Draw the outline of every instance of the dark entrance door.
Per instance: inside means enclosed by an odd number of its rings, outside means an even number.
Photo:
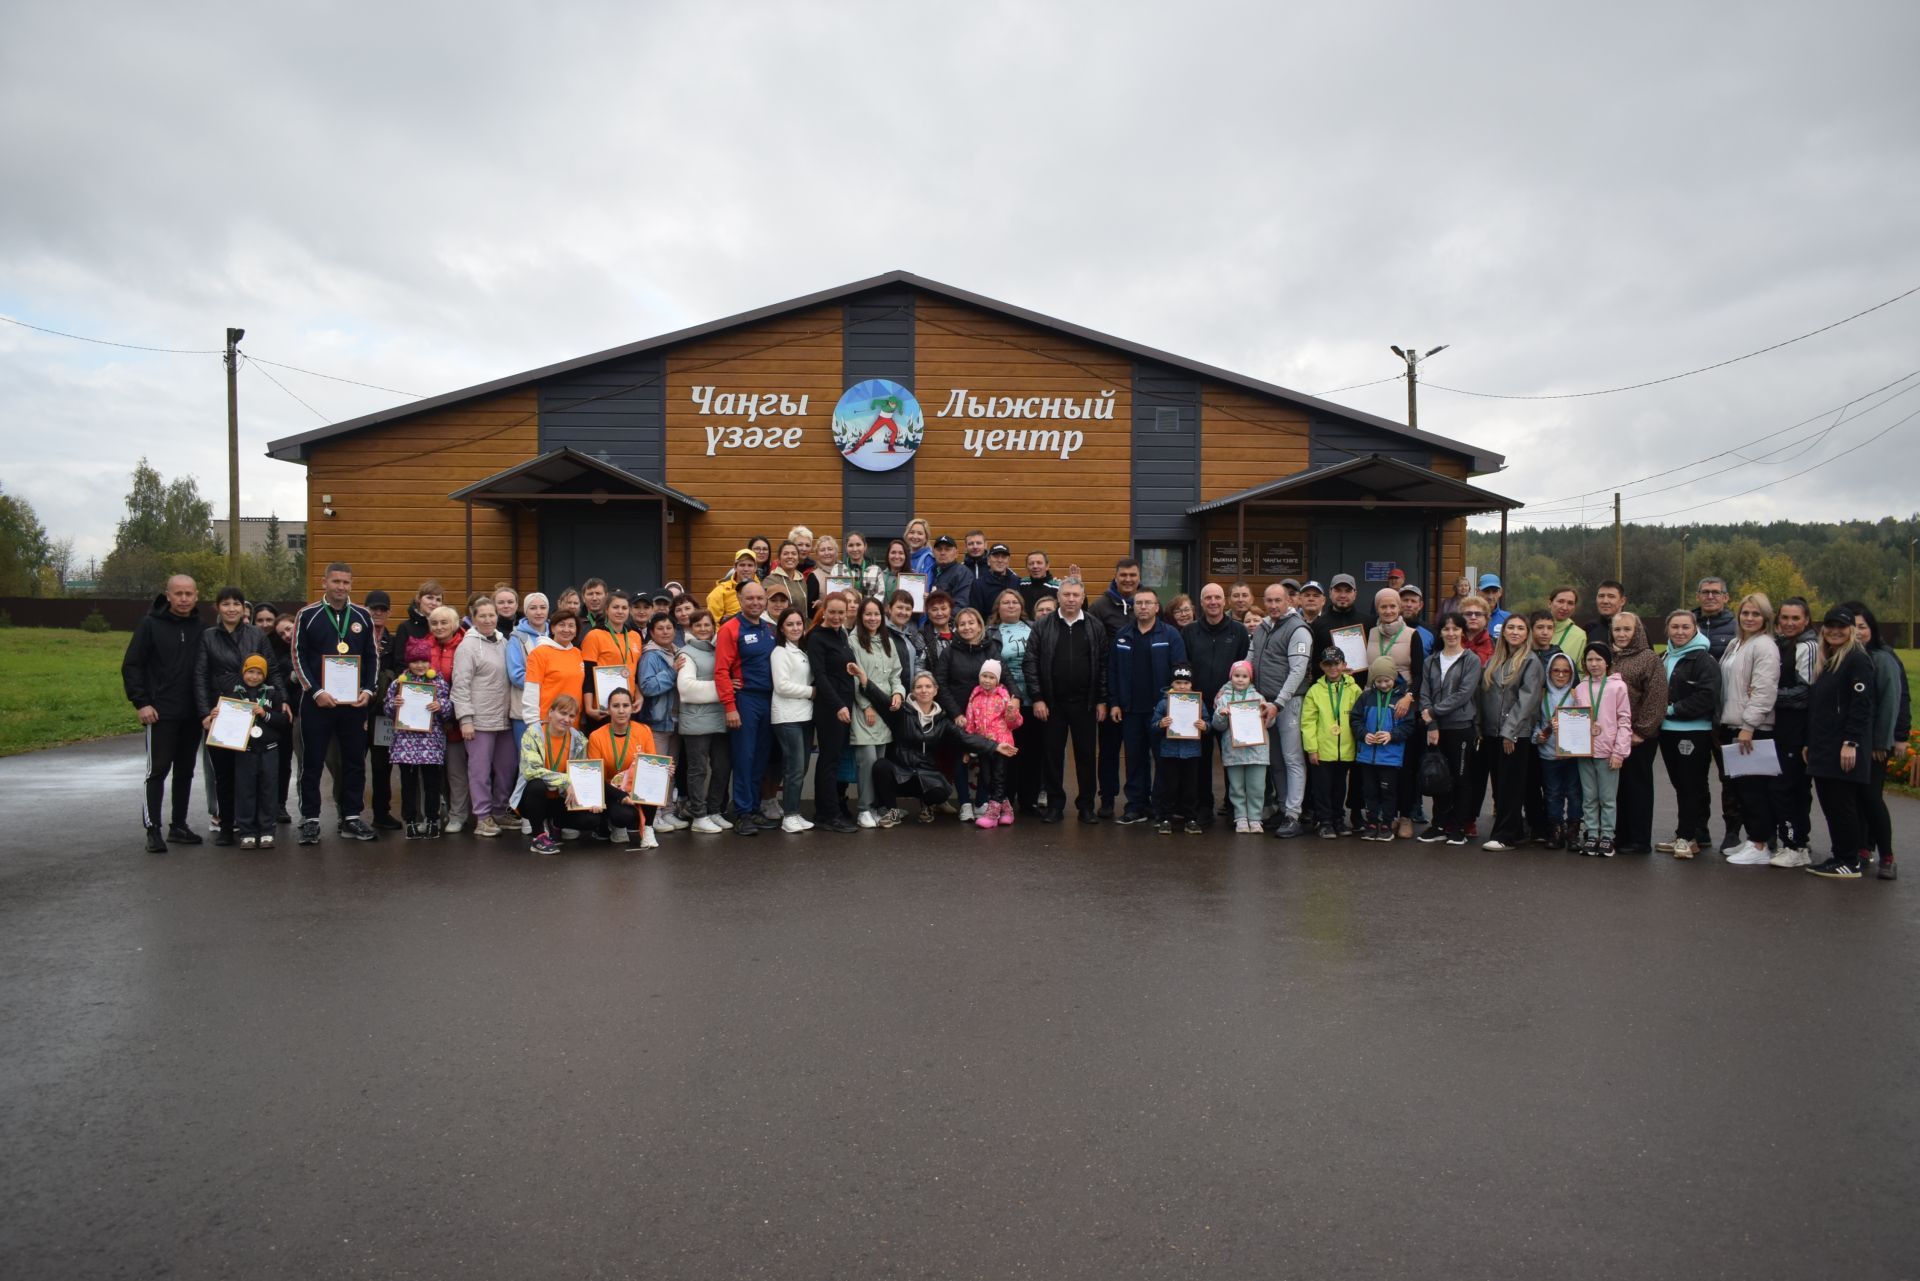
[[[653,502],[610,502],[604,505],[568,502],[544,504],[540,515],[540,587],[551,599],[565,586],[579,586],[587,577],[601,577],[611,586],[631,592],[656,589],[664,580],[660,541],[660,508]]]
[[[1337,573],[1350,573],[1358,584],[1361,611],[1370,612],[1373,594],[1386,585],[1386,570],[1396,564],[1406,572],[1408,580],[1432,594],[1433,585],[1420,583],[1425,563],[1426,533],[1418,524],[1388,520],[1366,523],[1316,523],[1311,532],[1308,572],[1324,585]]]

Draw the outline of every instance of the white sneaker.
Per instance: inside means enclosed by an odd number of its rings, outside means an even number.
[[[714,816],[704,815],[695,819],[691,825],[691,831],[700,834],[718,834],[725,830],[721,824]]]
[[[1786,868],[1797,868],[1811,866],[1810,850],[1803,847],[1795,847],[1783,846],[1781,850],[1768,859],[1771,866]]]
[[[727,830],[733,829],[734,825],[732,821],[723,815],[718,814],[708,816],[718,825],[720,829]]]
[[[684,828],[688,824],[674,816],[670,811],[662,809],[656,816],[655,820],[651,826],[651,830],[662,832],[672,832]]]
[[[562,840],[569,841],[576,841],[580,839],[581,833],[578,829],[566,828],[562,828],[560,834]]]
[[[1501,852],[1513,849],[1514,847],[1504,842],[1495,839],[1483,842],[1482,849],[1488,851]]]
[[[864,829],[875,829],[878,825],[877,821],[871,810],[862,809],[857,816],[857,825]]]
[[[531,835],[533,830],[530,820],[522,819],[520,822],[520,830],[523,835]]]
[[[975,811],[973,805],[969,803],[963,804],[959,808],[959,820],[962,824],[974,821],[975,817]]]
[[[625,844],[629,839],[629,831],[624,827],[614,827],[610,829],[610,840],[615,843]]]
[[[761,814],[770,820],[781,820],[784,815],[783,807],[777,798],[770,797],[764,800],[760,808]]]
[[[643,833],[639,848],[646,850],[658,849],[659,845],[654,829],[649,828]]]
[[[798,833],[809,829],[813,825],[797,814],[789,814],[781,819],[781,830],[786,833]]]
[[[442,830],[444,834],[451,835],[459,833],[464,827],[464,820],[449,820],[443,826]]]
[[[1772,854],[1765,846],[1748,843],[1728,854],[1726,861],[1730,864],[1744,866],[1761,866],[1771,864]]]

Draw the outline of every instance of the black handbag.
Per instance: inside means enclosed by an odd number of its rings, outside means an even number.
[[[1419,788],[1422,794],[1431,798],[1442,798],[1450,795],[1454,786],[1453,774],[1444,753],[1434,750],[1423,754],[1420,765]]]

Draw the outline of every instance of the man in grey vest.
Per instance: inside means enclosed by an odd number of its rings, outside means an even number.
[[[1252,637],[1249,655],[1255,669],[1255,687],[1278,711],[1269,731],[1270,740],[1269,795],[1277,810],[1272,835],[1285,839],[1302,835],[1300,816],[1305,796],[1306,772],[1301,730],[1302,698],[1307,685],[1313,640],[1311,628],[1292,606],[1291,591],[1284,582],[1268,586],[1263,598],[1267,616]],[[1285,787],[1278,781],[1284,763]]]

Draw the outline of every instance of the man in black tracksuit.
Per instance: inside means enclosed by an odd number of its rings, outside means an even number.
[[[297,840],[302,846],[319,842],[320,782],[330,742],[338,740],[341,773],[338,834],[357,840],[376,840],[376,834],[361,818],[367,759],[367,709],[377,682],[378,657],[371,615],[350,600],[352,573],[350,567],[337,562],[326,567],[323,597],[299,611],[292,644],[292,665],[302,694],[298,721],[304,753],[299,785],[301,818]],[[355,700],[337,702],[324,691],[327,659],[349,656],[357,661],[359,694]]]
[[[184,844],[201,844],[202,838],[187,826],[193,776],[203,731],[194,688],[194,675],[203,623],[199,616],[197,585],[189,575],[174,575],[134,632],[122,664],[123,687],[145,730],[147,764],[142,818],[148,853],[166,853],[168,840]],[[160,825],[163,799],[169,774],[172,779],[171,818],[163,837]]]
[[[1781,657],[1774,713],[1776,740],[1781,772],[1768,783],[1780,849],[1806,852],[1810,839],[1812,785],[1800,752],[1807,744],[1807,722],[1810,687],[1818,669],[1819,637],[1810,625],[1810,606],[1803,598],[1795,597],[1782,601],[1777,614],[1775,640]]]
[[[1251,636],[1246,627],[1228,616],[1226,592],[1219,584],[1208,583],[1200,591],[1200,616],[1181,630],[1194,690],[1202,695],[1204,718],[1210,723],[1214,700],[1219,690],[1229,682],[1232,665],[1248,656]],[[1200,762],[1196,812],[1202,825],[1210,827],[1216,817],[1213,792],[1215,735],[1203,734],[1200,740]]]
[[[1058,823],[1065,812],[1064,763],[1066,746],[1071,736],[1075,758],[1077,787],[1075,803],[1082,822],[1096,823],[1095,727],[1105,722],[1108,638],[1104,624],[1084,609],[1085,587],[1078,579],[1069,578],[1059,588],[1060,609],[1034,625],[1024,665],[1030,698],[1029,714],[1043,723],[1044,784],[1049,802],[1041,821]]]
[[[1133,598],[1141,584],[1141,567],[1138,561],[1130,557],[1117,561],[1109,588],[1100,596],[1089,601],[1087,610],[1102,626],[1109,644],[1124,629],[1133,624]],[[1099,754],[1100,818],[1112,819],[1115,799],[1120,790],[1120,768],[1123,749],[1123,737],[1121,725],[1103,717],[1099,727]]]

